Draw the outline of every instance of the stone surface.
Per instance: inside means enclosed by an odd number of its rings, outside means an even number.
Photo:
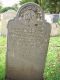
[[[33,3],[29,3],[22,5],[22,6],[19,10],[15,18],[14,19],[9,21],[8,26],[8,30],[7,45],[7,57],[6,61],[7,61],[6,67],[7,71],[7,77],[6,75],[7,80],[41,80],[43,79],[43,75],[45,63],[45,61],[47,53],[49,40],[50,34],[50,26],[49,24],[45,22],[44,17],[44,13],[43,11],[37,4]]]
[[[16,11],[12,10],[9,10],[5,12],[1,14],[0,13],[1,18],[0,22],[1,26],[0,24],[0,30],[1,34],[7,36],[7,25],[9,20],[14,18],[16,14]]]
[[[60,34],[60,25],[58,23],[54,23],[52,24],[51,25],[51,34],[49,35],[54,36],[59,36]]]

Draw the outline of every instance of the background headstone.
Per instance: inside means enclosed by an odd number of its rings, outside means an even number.
[[[7,36],[7,27],[8,21],[14,18],[16,14],[16,11],[12,10],[8,10],[8,11],[1,14],[0,13],[1,18],[0,23],[0,33],[3,35]]]
[[[42,10],[37,4],[33,3],[29,3],[22,5],[22,6],[19,10],[16,17],[13,20],[9,21],[8,26],[8,30],[7,45],[7,57],[6,61],[7,61],[6,65],[7,73],[7,80],[42,80],[43,76],[45,61],[47,53],[49,40],[50,34],[50,26],[49,24],[45,22],[44,17],[44,12]]]

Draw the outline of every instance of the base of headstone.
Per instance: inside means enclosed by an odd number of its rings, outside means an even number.
[[[4,79],[7,80],[18,80],[16,79]],[[39,80],[44,80],[44,78],[42,78]]]
[[[6,77],[5,77],[5,80],[16,80],[18,79],[14,79]],[[45,80],[42,76],[40,79],[41,80]],[[31,80],[32,79],[28,79],[26,80]],[[27,79],[23,79],[25,80]],[[19,80],[20,80],[20,79],[19,78]],[[21,78],[21,80],[22,80],[22,79]]]

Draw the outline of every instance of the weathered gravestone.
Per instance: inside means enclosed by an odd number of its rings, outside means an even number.
[[[48,45],[50,34],[50,26],[49,24],[45,22],[44,18],[44,14],[42,10],[37,4],[33,3],[26,3],[28,4],[24,4],[20,9],[17,14],[17,15],[13,20],[9,21],[8,26],[8,31],[7,46],[7,80],[42,80],[43,78],[43,76],[45,61],[47,53]]]

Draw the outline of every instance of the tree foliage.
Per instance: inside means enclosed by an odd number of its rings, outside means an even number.
[[[42,8],[44,10],[51,13],[59,13],[60,11],[60,0],[21,0],[20,3],[21,5],[27,2],[34,2],[40,5]]]
[[[0,9],[0,13],[3,13],[11,9],[11,10],[15,10],[16,12],[16,9],[12,7],[5,7]]]
[[[47,0],[47,2],[46,7],[49,12],[50,10],[50,13],[59,13],[60,11],[60,0]]]
[[[0,1],[0,10],[2,7],[2,3]]]
[[[14,6],[10,7],[3,7],[2,3],[0,1],[0,13],[3,13],[11,9],[17,11],[17,5],[15,4]]]

